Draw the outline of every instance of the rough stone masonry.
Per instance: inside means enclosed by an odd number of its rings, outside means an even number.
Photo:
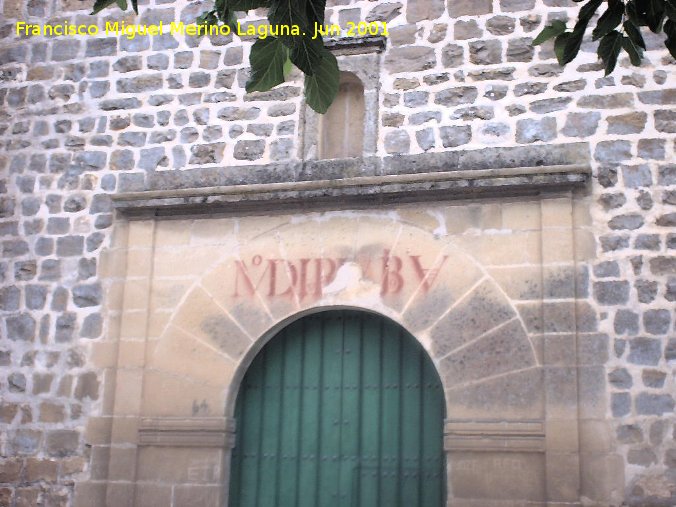
[[[232,168],[246,183],[248,167],[300,161],[305,113],[300,76],[266,93],[244,93],[251,41],[232,37],[43,37],[15,36],[16,21],[91,23],[90,4],[79,0],[1,0],[0,43],[0,280],[0,506],[71,506],[96,493],[78,486],[116,474],[100,465],[111,448],[96,446],[109,408],[111,379],[94,365],[108,338],[117,332],[116,312],[105,309],[119,294],[121,284],[107,281],[104,269],[118,219],[110,194],[151,189],[153,180],[180,181],[179,173],[217,167],[226,172]],[[646,35],[648,50],[640,68],[632,67],[624,56],[612,76],[604,77],[591,41],[584,43],[580,57],[563,69],[556,62],[551,43],[533,48],[532,38],[552,19],[571,20],[577,4],[564,0],[412,0],[383,2],[328,0],[326,21],[343,25],[350,21],[386,21],[390,34],[378,68],[378,108],[370,116],[377,133],[376,157],[587,141],[591,153],[593,176],[587,210],[594,254],[577,281],[578,298],[591,307],[600,337],[598,353],[604,358],[605,413],[613,428],[606,441],[596,443],[615,452],[625,488],[607,493],[608,502],[582,496],[580,502],[590,505],[666,506],[676,504],[676,444],[674,366],[676,359],[676,82],[673,63],[658,36]],[[192,22],[205,8],[206,2],[150,0],[140,5],[141,16],[106,9],[94,20],[149,23]],[[171,505],[191,505],[177,491]]]

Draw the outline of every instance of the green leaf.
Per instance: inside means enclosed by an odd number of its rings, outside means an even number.
[[[310,76],[306,75],[305,80],[305,95],[307,104],[314,110],[323,115],[328,109],[338,92],[339,84],[339,71],[336,58],[330,51],[324,49],[320,65],[316,67],[314,74]]]
[[[560,65],[566,65],[563,61],[563,56],[565,48],[569,38],[570,38],[571,34],[570,32],[564,32],[556,37],[554,47],[555,54]]]
[[[670,20],[674,22],[676,22],[676,0],[666,0],[665,5],[665,13]]]
[[[629,20],[626,20],[623,25],[624,30],[626,34],[631,40],[635,45],[645,50],[646,48],[645,43],[639,29]]]
[[[213,11],[209,11],[201,14],[196,20],[196,24],[201,25],[212,26],[218,24],[218,19]]]
[[[588,23],[602,2],[604,0],[591,0],[581,8],[577,21],[573,30],[564,47],[562,58],[559,60],[561,65],[565,65],[574,59],[577,55],[581,46]]]
[[[287,57],[286,62],[285,60],[283,68],[283,72],[285,79],[286,79],[293,69],[293,65],[290,59],[290,58]]]
[[[602,38],[597,51],[598,55],[603,61],[605,65],[605,76],[609,75],[615,68],[620,50],[622,47],[622,34],[614,30]]]
[[[598,20],[596,28],[592,31],[592,39],[596,40],[609,33],[621,23],[624,15],[625,7],[621,0],[608,0],[609,7],[601,16]]]
[[[116,0],[116,2],[119,8],[124,11],[127,9],[127,1],[125,0]]]
[[[268,37],[264,39],[258,39],[252,47],[250,55],[250,62],[252,69],[250,78],[246,84],[246,92],[261,91],[266,91],[279,84],[284,82],[284,65],[288,57],[288,50],[277,37]]]
[[[673,58],[676,58],[676,23],[670,19],[665,23],[664,27],[664,31],[668,38],[665,41],[665,45],[669,51]]]
[[[544,28],[533,41],[532,45],[536,46],[552,38],[557,36],[562,33],[566,30],[566,25],[563,21],[559,20],[555,20],[549,25]]]
[[[644,19],[648,27],[655,33],[660,33],[665,14],[665,0],[635,0],[636,8],[639,17]]]
[[[268,12],[268,18],[270,25],[285,25],[290,26],[297,25],[301,33],[301,36],[283,36],[279,38],[287,47],[292,48],[299,44],[303,38],[302,35],[306,35],[309,39],[313,33],[310,29],[304,7],[306,6],[297,0],[277,0],[272,3]]]
[[[647,21],[644,16],[639,13],[638,9],[634,0],[630,0],[626,5],[625,11],[629,20],[636,26],[647,26]]]
[[[321,38],[313,39],[309,36],[299,36],[295,37],[297,39],[295,46],[291,48],[290,55],[291,62],[295,65],[307,75],[312,75],[321,62],[324,48],[323,43]]]
[[[256,9],[263,7],[268,7],[270,3],[268,0],[228,0],[227,5],[228,8],[233,11],[246,11]]]
[[[116,3],[116,0],[96,0],[96,1],[93,7],[93,12],[92,10],[91,15],[97,14],[99,12],[103,9],[111,5]]]
[[[622,39],[622,46],[628,54],[630,58],[632,65],[636,66],[640,66],[641,64],[642,51],[640,47],[636,46],[630,38],[623,36]]]
[[[307,2],[306,14],[308,21],[310,27],[314,27],[315,23],[322,25],[324,24],[324,20],[326,7],[326,0],[306,0]]]
[[[581,8],[578,18],[578,22],[576,25],[584,23],[585,27],[593,16],[598,8],[604,0],[591,0]]]

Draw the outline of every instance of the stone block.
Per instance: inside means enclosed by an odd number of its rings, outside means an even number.
[[[593,285],[593,291],[594,297],[600,304],[607,305],[617,305],[626,303],[628,299],[630,287],[629,282],[623,281],[605,281],[603,282],[595,282]]]
[[[149,483],[139,483],[136,487],[136,503],[145,507],[165,507],[172,504],[172,486],[168,485]]]
[[[602,95],[585,95],[578,100],[578,106],[583,108],[598,109],[606,109],[629,108],[633,107],[633,95],[629,93],[616,93],[618,94]]]
[[[474,41],[469,43],[470,57],[470,62],[479,65],[488,65],[501,63],[501,56],[502,46],[499,40],[486,40],[484,41]]]
[[[655,394],[642,392],[635,398],[635,406],[636,410],[639,415],[654,415],[661,416],[666,413],[673,413],[675,404],[673,397],[668,394]]]
[[[471,127],[467,126],[461,127],[441,127],[439,131],[443,147],[445,148],[461,146],[470,142],[472,137]]]
[[[463,64],[464,60],[464,51],[463,47],[455,44],[449,44],[444,46],[441,53],[441,60],[443,67],[448,68],[459,67]]]
[[[161,482],[176,484],[210,485],[220,488],[221,476],[221,459],[222,449],[212,448],[171,448],[150,446],[139,449],[138,481],[143,482]],[[197,462],[200,466],[196,467]]]
[[[555,138],[557,132],[556,119],[552,117],[546,117],[540,120],[530,119],[518,120],[517,123],[516,138],[518,143],[531,143],[539,141],[549,141]]]
[[[46,435],[46,451],[50,456],[59,457],[69,456],[74,454],[77,452],[79,445],[79,439],[80,435],[78,431],[72,430],[49,430]]]
[[[0,463],[0,483],[19,483],[23,466],[23,462],[22,459],[10,457],[11,458],[3,459]]]
[[[482,36],[483,32],[479,27],[476,21],[472,19],[473,20],[461,21],[463,20],[457,21],[454,25],[454,40],[462,40],[478,38]]]
[[[639,133],[643,131],[645,127],[647,119],[647,114],[644,112],[634,112],[621,115],[607,117],[608,125],[608,134],[628,134]]]
[[[659,132],[668,133],[676,133],[676,111],[668,110],[658,110],[654,112],[655,129]]]
[[[399,2],[389,2],[383,4],[379,3],[369,12],[365,19],[367,22],[376,21],[383,21],[388,23],[401,14],[401,10],[402,4]]]
[[[501,503],[505,501],[523,502],[535,504],[545,499],[545,487],[544,474],[545,462],[544,455],[536,453],[527,453],[511,452],[507,453],[493,452],[470,453],[466,452],[454,452],[451,457],[452,468],[449,487],[453,490],[453,499],[472,499],[477,500],[483,505],[492,505],[491,500]],[[483,472],[477,474],[478,469]]]
[[[460,384],[479,380],[483,378],[498,375],[517,370],[525,369],[535,364],[532,347],[519,321],[514,321],[493,331],[476,341],[456,352],[452,352],[440,362],[441,375],[447,378],[446,385]]]
[[[611,406],[612,416],[617,418],[625,416],[630,414],[631,410],[631,399],[629,393],[611,393]]]
[[[462,301],[447,315],[436,324],[430,332],[436,357],[442,357],[457,348],[467,343],[513,318],[517,315],[509,303],[496,286],[489,282],[483,282],[470,294],[464,297]]]
[[[407,3],[406,13],[407,15],[407,22],[414,23],[424,20],[433,20],[439,18],[445,10],[445,0],[412,0]]]
[[[14,316],[9,316],[5,318],[7,333],[8,338],[13,341],[33,341],[35,338],[36,324],[34,319],[29,313],[22,313]]]
[[[404,46],[402,47],[396,47],[387,52],[384,63],[385,67],[390,73],[413,72],[427,70],[435,66],[436,61],[434,49],[430,47],[418,46]]]
[[[405,154],[409,152],[410,148],[410,138],[407,132],[403,130],[398,130],[394,131],[390,131],[385,135],[384,142],[385,149],[388,154]]]
[[[184,486],[180,485],[175,487],[174,492],[174,500],[173,505],[176,507],[192,507],[197,504],[206,507],[219,507],[221,503],[220,499],[221,487],[217,485],[207,486],[186,485]]]
[[[481,0],[477,1],[471,0],[449,0],[447,5],[449,14],[450,14],[451,18],[457,18],[463,16],[475,16],[492,13],[493,8],[492,1],[488,0]]]

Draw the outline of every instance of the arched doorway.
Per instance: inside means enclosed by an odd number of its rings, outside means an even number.
[[[229,506],[234,507],[438,507],[445,505],[445,461],[443,445],[444,394],[438,375],[430,359],[417,341],[404,329],[390,320],[369,313],[352,311],[326,311],[301,318],[280,331],[254,359],[242,382],[236,405],[237,439],[232,453]]]

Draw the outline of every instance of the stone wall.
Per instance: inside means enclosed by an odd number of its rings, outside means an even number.
[[[113,394],[105,391],[111,372],[97,369],[94,345],[117,333],[113,302],[120,300],[121,284],[109,278],[104,266],[116,219],[109,194],[122,190],[141,190],[160,172],[293,162],[303,153],[305,108],[300,77],[268,93],[244,94],[250,42],[231,37],[195,38],[182,36],[71,38],[16,37],[15,21],[91,23],[90,5],[79,1],[3,0],[0,33],[0,157],[1,311],[0,366],[0,505],[70,505],[75,484],[108,476],[108,470],[90,465],[94,435],[106,435],[106,417]],[[607,494],[635,505],[672,505],[676,494],[676,465],[673,362],[676,358],[674,303],[676,299],[676,200],[674,63],[655,36],[646,37],[650,49],[641,68],[630,67],[624,56],[612,76],[604,77],[590,43],[584,44],[580,58],[563,70],[556,63],[550,43],[533,49],[529,43],[549,19],[567,19],[574,4],[560,0],[430,1],[328,3],[327,22],[387,20],[390,36],[371,77],[379,82],[378,110],[371,112],[369,128],[377,132],[376,156],[586,140],[591,148],[593,179],[588,207],[592,220],[588,228],[595,241],[595,260],[587,261],[578,293],[594,307],[600,332],[607,335],[606,414],[615,429],[596,445],[621,455],[617,466],[625,475],[625,490]],[[157,1],[141,7],[140,23],[192,21],[204,5]],[[112,9],[96,18],[96,22],[137,20]],[[341,56],[342,65],[349,68],[351,56]]]

